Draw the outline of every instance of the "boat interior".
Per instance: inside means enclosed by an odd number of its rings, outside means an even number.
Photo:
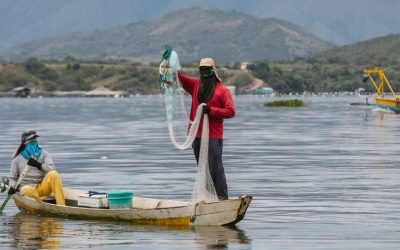
[[[139,197],[133,196],[132,199],[132,204],[131,208],[146,209],[156,209],[176,207],[182,207],[186,206],[191,205],[192,201],[158,199],[150,198]],[[65,200],[67,206],[76,207],[86,207],[84,206],[79,206],[78,201],[80,196],[88,193],[88,191],[65,188],[64,189]],[[56,204],[55,198],[53,194],[42,198],[42,201],[48,203],[52,204]],[[108,205],[101,207],[96,208],[109,209]],[[106,199],[108,198],[103,198]]]

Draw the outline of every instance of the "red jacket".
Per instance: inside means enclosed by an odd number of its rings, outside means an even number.
[[[214,92],[211,98],[207,103],[208,106],[210,106],[209,123],[209,138],[218,139],[223,139],[223,122],[225,118],[231,118],[235,116],[235,108],[231,93],[219,80],[214,88]],[[198,92],[200,84],[200,80],[197,78],[193,78],[185,75],[178,71],[178,76],[183,88],[192,96],[192,101],[190,115],[190,120],[192,121],[195,119],[197,108],[199,104],[198,97]],[[196,138],[201,138],[202,124],[202,120],[199,128]]]

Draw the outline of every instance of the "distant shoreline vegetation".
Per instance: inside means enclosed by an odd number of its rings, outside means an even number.
[[[57,91],[90,91],[102,86],[113,91],[123,91],[131,95],[159,94],[158,77],[158,63],[144,64],[122,60],[92,61],[83,61],[67,55],[62,61],[52,60],[41,60],[37,58],[31,58],[24,62],[18,62],[0,63],[0,94],[11,91],[16,88],[28,88],[38,96]],[[240,63],[236,62],[229,65],[218,65],[218,71],[225,85],[235,87],[235,95],[250,94],[257,94],[256,89],[271,88],[276,95],[283,95],[292,93],[306,93],[352,92],[361,87],[367,92],[375,92],[373,85],[363,83],[361,77],[364,66],[356,65],[320,63],[303,61],[287,62],[265,61],[257,61],[255,62]],[[198,77],[197,63],[183,65],[183,72],[191,76]],[[400,71],[389,67],[390,79],[400,79]],[[394,90],[400,89],[400,82],[393,81]]]
[[[60,61],[52,60],[41,60],[37,58],[31,58],[24,62],[18,62],[0,63],[0,93],[6,93],[11,92],[15,89],[24,88],[29,89],[34,96],[47,95],[56,91],[70,92],[73,91],[90,91],[100,87],[104,87],[113,91],[122,91],[126,92],[130,95],[138,95],[159,94],[158,78],[159,74],[158,69],[160,63],[143,64],[135,62],[121,61],[84,61],[68,56],[64,60]],[[245,91],[253,85],[254,77],[251,72],[239,69],[239,65],[231,66],[221,66],[218,69],[223,82],[227,86],[234,86],[236,90],[236,94],[241,91],[248,93]],[[192,65],[188,64],[184,64],[182,70],[184,73],[194,77],[198,77],[197,63]]]
[[[267,107],[300,107],[304,106],[304,102],[302,100],[296,99],[291,99],[289,100],[281,100],[269,102],[264,103],[264,106]]]

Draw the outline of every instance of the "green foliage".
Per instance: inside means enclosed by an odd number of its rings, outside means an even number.
[[[45,64],[41,62],[36,58],[29,58],[24,64],[26,70],[33,74],[39,72],[45,68]]]
[[[73,63],[77,61],[77,59],[73,57],[68,55],[69,56],[66,56],[63,60],[63,62],[68,63],[68,64]]]
[[[292,99],[290,100],[281,100],[269,102],[264,103],[264,106],[267,107],[300,107],[304,106],[304,102],[302,100],[296,99]]]
[[[75,63],[72,65],[72,69],[75,70],[79,70],[80,68],[80,64],[79,63]]]
[[[267,62],[256,62],[254,63],[250,64],[246,67],[254,73],[255,77],[262,79],[268,79],[270,76],[270,68]]]
[[[23,64],[26,70],[33,75],[43,80],[48,80],[53,81],[57,80],[59,76],[57,72],[54,70],[48,67],[42,62],[40,61],[36,58],[30,58],[24,63]]]
[[[0,91],[8,91],[15,87],[21,86],[34,87],[47,91],[61,90],[66,91],[82,90],[87,91],[102,86],[115,90],[127,91],[131,93],[152,94],[158,94],[158,64],[146,65],[121,61],[102,61],[86,62],[78,61],[73,58],[67,58],[60,62],[41,61],[36,58],[31,58],[20,64],[0,64]],[[303,61],[299,61],[292,63],[282,63],[267,61],[259,61],[250,64],[246,71],[221,66],[218,70],[225,85],[232,85],[239,89],[248,87],[256,77],[262,80],[276,92],[281,93],[324,92],[351,91],[361,87],[365,88],[367,92],[375,92],[374,86],[370,83],[363,83],[361,78],[363,73],[364,66],[352,65],[330,64],[315,62],[311,64]],[[399,91],[400,65],[395,65],[383,68],[395,91]],[[183,68],[183,72],[189,76],[198,77],[198,66],[194,64]]]
[[[316,63],[310,64],[299,61],[294,63],[269,63],[267,68],[267,63],[259,62],[255,63],[249,68],[254,75],[267,83],[277,92],[282,93],[301,93],[305,91],[312,92],[326,92],[349,91],[353,91],[358,88],[362,87],[369,91],[374,91],[372,85],[367,85],[361,81],[363,66],[351,65],[329,64],[322,64]]]

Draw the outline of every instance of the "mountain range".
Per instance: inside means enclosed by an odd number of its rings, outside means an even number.
[[[0,50],[5,50],[20,44],[62,35],[72,32],[84,32],[107,29],[113,27],[144,21],[153,21],[172,11],[196,6],[200,7],[215,8],[229,12],[233,10],[251,15],[260,18],[275,18],[288,21],[304,28],[324,40],[340,45],[353,43],[393,33],[400,33],[400,16],[397,12],[400,8],[400,1],[396,0],[338,0],[332,1],[310,0],[253,0],[249,1],[237,0],[170,0],[166,1],[154,0],[63,0],[42,0],[38,1],[24,0],[0,0]]]
[[[388,35],[383,37],[379,37],[353,44],[334,48],[318,53],[309,60],[318,62],[323,64],[328,63],[362,65],[366,67],[387,66],[399,68],[398,66],[400,62],[400,35]]]
[[[193,62],[202,57],[212,57],[219,63],[228,63],[269,59],[270,60],[289,60],[306,57],[327,49],[333,47],[333,44],[322,40],[299,26],[286,21],[270,18],[261,19],[235,11],[226,12],[216,9],[195,7],[172,12],[154,21],[144,21],[91,32],[76,32],[63,35],[17,46],[9,50],[0,52],[0,58],[13,61],[24,60],[30,57],[37,57],[41,59],[62,59],[67,56],[71,56],[81,59],[127,59],[140,62],[159,62],[165,44],[171,44],[178,53],[182,62]]]

